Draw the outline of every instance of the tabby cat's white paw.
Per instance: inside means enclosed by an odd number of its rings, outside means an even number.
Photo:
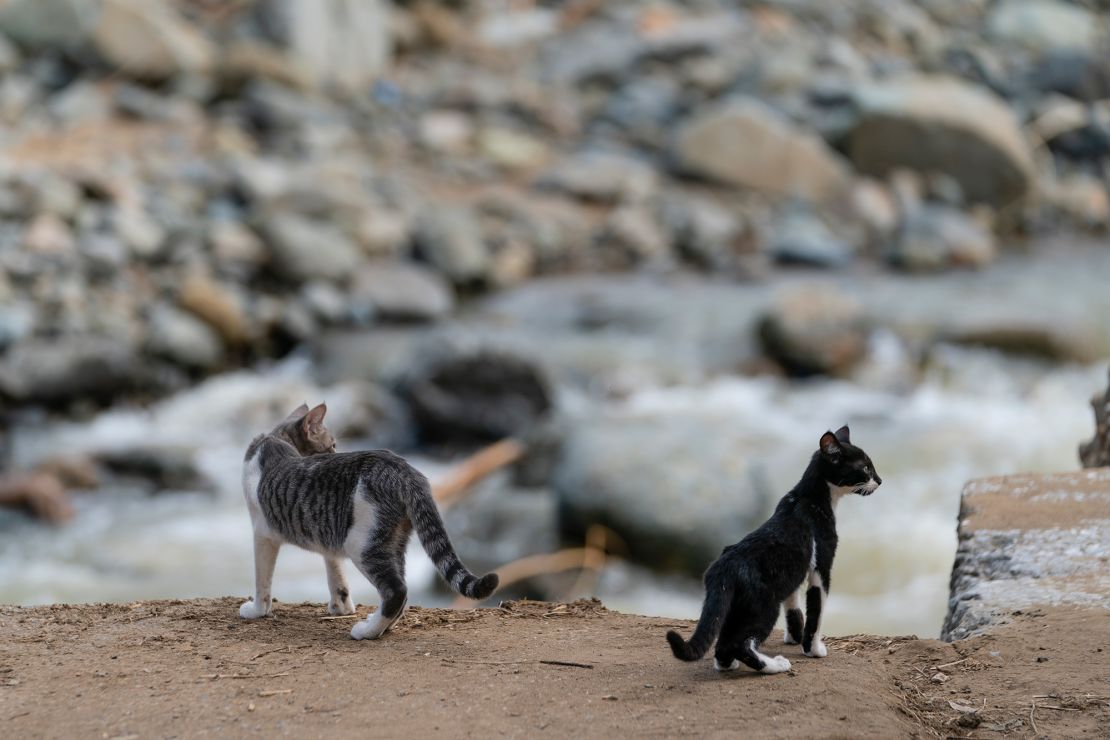
[[[736,670],[740,665],[739,660],[734,658],[728,666],[722,665],[715,657],[714,662],[714,667],[717,671],[722,672]]]
[[[252,600],[243,603],[239,610],[240,617],[244,619],[256,619],[270,615],[272,611],[272,606],[261,607]]]
[[[814,658],[823,658],[828,655],[827,646],[820,640],[816,640],[811,646],[810,651],[803,651],[806,656]]]
[[[375,639],[379,638],[388,628],[392,623],[381,618],[379,613],[376,612],[368,618],[358,622],[352,627],[351,636],[354,640]]]
[[[337,602],[333,601],[329,603],[328,610],[329,614],[335,616],[350,615],[355,613],[355,608],[352,601],[349,597],[342,602]]]
[[[774,674],[788,671],[792,668],[789,660],[782,656],[776,656],[772,658],[765,659],[765,664],[760,672],[767,674]]]

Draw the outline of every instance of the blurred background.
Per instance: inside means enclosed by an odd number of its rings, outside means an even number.
[[[885,480],[877,495],[842,502],[828,631],[937,634],[946,609],[960,489],[973,476],[1078,467],[1077,447],[1094,429],[1088,399],[1105,385],[1110,346],[1110,194],[1110,3],[1097,0],[424,1],[348,0],[0,0],[0,501],[0,602],[27,604],[249,594],[254,567],[239,470],[246,443],[301,403],[325,401],[342,450],[387,446],[409,457],[439,485],[451,537],[472,569],[510,568],[501,597],[602,598],[612,609],[695,618],[706,564],[762,520],[799,477],[822,432],[848,423]],[[320,557],[288,548],[280,556],[274,591],[281,601],[327,599]],[[452,603],[422,553],[408,566],[415,604]],[[376,603],[372,587],[353,579],[356,602]]]

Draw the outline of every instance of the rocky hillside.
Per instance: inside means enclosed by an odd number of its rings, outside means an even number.
[[[10,407],[165,393],[205,374],[285,352],[325,328],[441,321],[466,297],[550,273],[683,267],[748,278],[791,262],[842,271],[862,262],[910,272],[984,266],[1021,234],[1055,230],[1103,230],[1110,217],[1103,163],[1110,152],[1110,67],[1103,2],[801,1],[797,0],[657,2],[385,2],[381,0],[5,0],[0,11],[0,403]]]

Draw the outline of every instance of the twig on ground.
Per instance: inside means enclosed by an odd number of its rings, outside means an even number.
[[[357,619],[360,617],[356,612],[355,614],[345,615],[334,615],[319,617],[319,621],[328,621],[350,619]]]
[[[249,659],[252,661],[258,658],[266,655],[280,652],[284,652],[288,650],[289,646],[283,646],[283,647],[275,649],[262,652],[255,655]]]
[[[442,657],[441,660],[450,663],[455,663],[485,665],[519,665],[536,663],[550,665],[576,667],[592,669],[594,666],[590,664],[576,662],[547,659],[531,660],[518,660],[502,661],[474,660]]]
[[[540,660],[537,662],[544,664],[562,666],[592,669],[594,666],[591,664],[582,663],[570,661],[546,660]]]
[[[293,689],[282,689],[278,690],[263,690],[258,692],[258,697],[265,697],[288,694],[292,693]]]
[[[969,660],[969,657],[964,657],[962,659],[948,663],[940,665],[935,667],[934,670],[941,670],[941,669],[959,664]]]
[[[1037,707],[1035,701],[1032,701],[1029,716],[1030,722],[1034,735],[1039,735],[1039,731],[1035,722],[1034,718],[1034,714]]]

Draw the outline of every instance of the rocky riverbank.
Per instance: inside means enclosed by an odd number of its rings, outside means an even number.
[[[1108,155],[1106,23],[1094,7],[1051,0],[1023,3],[723,2],[521,4],[287,0],[211,3],[200,0],[12,0],[0,8],[0,117],[5,122],[0,170],[0,403],[9,410],[43,405],[74,411],[119,398],[162,396],[205,375],[285,354],[329,328],[376,330],[406,322],[441,323],[472,298],[544,275],[634,269],[666,274],[680,267],[746,281],[798,263],[854,278],[853,270],[933,272],[992,264],[1029,233],[1102,231],[1110,220],[1110,204],[1099,164]],[[848,288],[821,303],[845,327],[836,348],[812,348],[813,333],[790,322],[768,322],[761,333],[769,356],[792,374],[838,371],[861,347]],[[1044,349],[1038,339],[1019,332],[1013,344]]]

